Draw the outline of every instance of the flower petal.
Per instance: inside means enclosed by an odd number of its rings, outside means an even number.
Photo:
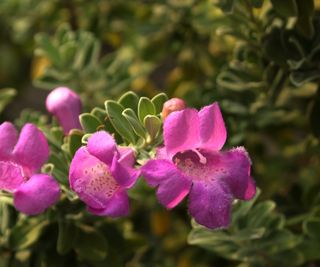
[[[234,197],[239,199],[248,200],[252,198],[255,194],[255,184],[253,180],[250,175],[251,163],[247,152],[244,147],[238,147],[223,153],[221,158],[221,162],[220,166],[222,166],[227,171],[227,175],[223,176],[223,181],[227,183]]]
[[[164,123],[164,141],[167,152],[171,157],[178,152],[196,148],[199,144],[199,119],[197,110],[189,108],[180,111],[174,112],[169,115],[166,119]]]
[[[135,161],[135,154],[133,149],[129,147],[123,147],[119,146],[118,149],[118,150],[120,154],[119,162],[124,166],[128,167],[132,167],[134,165]]]
[[[59,185],[56,180],[52,177],[48,175],[44,174],[36,174],[31,177],[27,182],[22,184],[14,193],[14,204],[17,210],[26,214],[31,215],[35,215],[43,212],[49,207],[54,204],[59,200],[60,194],[60,190]]]
[[[13,124],[9,122],[5,122],[0,125],[0,160],[5,160],[9,159],[12,151],[17,141],[17,132]]]
[[[163,145],[163,147],[158,147],[156,151],[156,159],[166,159],[170,160],[170,158],[167,153],[166,149]]]
[[[250,175],[250,160],[246,151],[242,146],[225,152],[213,151],[198,151],[198,153],[191,151],[177,154],[174,159],[178,162],[177,166],[182,172],[187,173],[189,177],[194,180],[200,180],[208,182],[217,180],[227,185],[234,197],[245,200],[254,196],[255,192],[255,186]]]
[[[220,150],[224,145],[226,140],[227,134],[224,121],[218,103],[214,103],[210,105],[203,108],[199,111],[200,124],[200,128],[201,148],[213,150]]]
[[[192,184],[191,180],[182,175],[177,172],[176,175],[171,177],[159,185],[157,192],[157,196],[159,200],[160,203],[169,209],[171,209],[178,205],[186,196],[189,192]]]
[[[129,201],[127,193],[124,191],[120,191],[111,198],[106,205],[107,206],[103,209],[95,209],[89,206],[88,207],[88,211],[96,215],[101,216],[120,217],[128,215],[129,211]]]
[[[47,160],[49,156],[49,147],[46,139],[44,135],[34,124],[28,123],[22,128],[19,139],[13,151],[13,156],[16,162],[21,165],[27,168],[32,172],[38,170]]]
[[[120,161],[117,156],[114,156],[112,163],[111,170],[112,175],[118,184],[123,187],[128,188],[132,187],[135,183],[140,173],[138,170],[132,169],[134,168],[124,166]]]
[[[197,223],[198,223],[212,229],[219,228],[225,228],[229,226],[230,220],[230,213],[232,201],[232,196],[227,187],[224,186],[221,182],[217,180],[210,183],[203,182],[199,181],[194,182],[189,195],[189,211],[192,217],[194,217]]]
[[[161,160],[149,160],[146,164],[141,167],[142,174],[149,185],[153,187],[157,186],[167,179],[171,176],[174,175],[177,170],[175,166],[171,161],[167,160]]]
[[[165,206],[170,209],[173,208],[181,202],[189,192],[191,187],[192,182],[169,161],[167,160],[149,160],[142,168],[142,172],[148,184],[152,186],[157,186],[158,184],[157,196],[161,204]]]
[[[90,154],[91,154],[110,166],[111,165],[114,154],[117,150],[116,149],[116,144],[112,136],[106,132],[104,131],[100,131],[95,133],[94,133],[88,140],[87,148]]]
[[[117,192],[120,187],[117,183],[112,175],[108,165],[98,159],[90,154],[85,147],[81,147],[76,153],[72,161],[70,166],[69,179],[71,189],[75,191],[78,194],[79,198],[83,201],[89,206],[95,209],[104,209],[106,204],[113,195]]]
[[[243,199],[245,200],[249,200],[253,198],[256,194],[256,187],[255,182],[252,177],[249,177],[248,182],[247,190],[246,191]]]
[[[10,162],[8,162],[0,161],[0,190],[5,190],[11,192],[12,192],[22,184],[24,180],[22,172],[22,169],[18,166]]]

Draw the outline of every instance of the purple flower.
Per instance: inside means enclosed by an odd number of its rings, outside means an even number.
[[[95,133],[88,139],[88,143],[86,147],[81,147],[76,153],[71,163],[69,177],[70,186],[78,195],[80,199],[86,203],[89,212],[102,216],[118,217],[127,215],[129,211],[129,204],[127,190],[133,186],[140,172],[132,168],[135,162],[134,153],[132,149],[125,147],[117,147],[113,137],[105,131],[100,131]]]
[[[234,198],[249,200],[255,195],[255,185],[253,180],[250,176],[250,160],[246,151],[243,147],[235,148],[228,151],[219,152],[226,140],[227,133],[221,112],[218,104],[214,103],[199,111],[189,108],[171,113],[164,122],[164,147],[158,150],[157,159],[148,161],[142,168],[143,175],[150,186],[158,187],[157,196],[161,204],[170,209],[178,205],[189,193],[189,211],[198,223],[210,228],[220,228],[229,226],[231,205]]]
[[[71,129],[82,129],[79,120],[79,116],[81,112],[81,100],[79,96],[73,91],[66,87],[59,87],[49,92],[51,93],[47,96],[46,103],[47,110],[55,116],[59,122],[63,129],[65,134],[68,134]]]
[[[14,205],[17,210],[29,215],[35,215],[40,213],[55,203],[59,199],[60,193],[59,185],[54,178],[46,174],[38,174],[36,173],[47,160],[49,156],[49,148],[45,137],[41,131],[34,125],[29,123],[22,128],[19,139],[15,128],[10,122],[5,122],[0,125],[0,190],[4,190],[8,192],[12,192],[14,197]]]

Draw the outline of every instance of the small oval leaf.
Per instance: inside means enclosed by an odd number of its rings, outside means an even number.
[[[139,98],[135,92],[129,91],[121,96],[118,102],[125,108],[130,108],[134,111],[137,112],[138,106]]]
[[[145,138],[146,134],[145,130],[138,118],[136,114],[132,109],[128,108],[124,110],[122,114],[123,114],[123,116],[127,118],[127,119],[131,125],[135,133],[139,136],[143,138]]]
[[[151,115],[147,115],[144,119],[144,124],[147,131],[149,135],[151,140],[150,141],[154,140],[158,135],[160,131],[162,122],[161,121],[157,116]]]
[[[78,229],[77,239],[76,237],[74,248],[77,253],[79,258],[83,260],[98,261],[104,260],[107,255],[107,253],[108,247],[106,238],[101,233],[96,230],[92,228],[87,227],[83,228],[82,227]]]
[[[98,128],[101,124],[99,120],[93,115],[89,113],[84,113],[79,116],[80,123],[84,130],[88,133],[94,133]]]
[[[168,96],[164,93],[159,93],[161,94],[158,94],[151,99],[152,104],[153,103],[156,110],[156,114],[160,114],[162,110],[163,106],[164,103],[168,100]]]
[[[116,102],[111,100],[109,100],[105,102],[106,110],[111,123],[118,133],[125,139],[129,142],[134,144],[136,141],[136,135],[135,135],[131,126],[127,119],[121,114],[124,110],[123,106],[122,106]]]
[[[76,239],[77,233],[77,229],[75,225],[69,220],[60,220],[59,223],[59,230],[57,244],[57,250],[59,254],[64,255],[68,253],[73,247]]]
[[[74,129],[70,131],[68,138],[68,142],[69,152],[72,157],[73,157],[75,153],[82,145],[82,141],[81,141],[83,136],[83,132],[76,129]]]
[[[138,113],[139,119],[142,123],[144,122],[144,118],[148,115],[154,115],[156,114],[156,110],[154,105],[149,98],[145,97],[141,97],[139,101],[138,108]]]

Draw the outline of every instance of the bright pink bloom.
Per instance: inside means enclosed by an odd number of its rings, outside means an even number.
[[[135,184],[140,172],[132,168],[135,162],[134,153],[132,149],[125,147],[117,147],[113,137],[105,131],[100,131],[95,133],[88,139],[88,143],[86,147],[81,147],[76,153],[71,163],[69,177],[70,186],[78,195],[80,199],[86,203],[89,212],[102,216],[118,217],[127,215],[129,211],[129,202],[127,193],[127,189],[131,188]]]
[[[58,87],[50,92],[46,100],[46,104],[47,110],[55,116],[59,122],[63,129],[65,134],[68,134],[71,129],[82,129],[79,120],[79,116],[81,112],[81,108],[82,106],[80,97],[73,91],[66,87]]]
[[[0,125],[0,190],[4,190],[13,193],[14,199],[14,204],[17,210],[29,215],[39,214],[59,200],[60,192],[59,185],[54,178],[46,174],[35,174],[47,160],[49,156],[49,148],[45,137],[41,131],[34,125],[29,123],[22,128],[19,139],[15,128],[10,122],[5,122]]]
[[[250,175],[250,160],[246,151],[243,147],[236,148],[223,152],[219,151],[225,143],[227,134],[222,115],[218,104],[214,103],[198,111],[190,108],[171,113],[164,122],[164,142],[165,146],[158,151],[157,159],[148,161],[142,168],[142,173],[149,185],[158,187],[157,196],[160,202],[169,209],[173,208],[177,205],[189,194],[189,211],[198,223],[210,228],[220,228],[229,226],[231,205],[234,198],[249,200],[255,195],[255,184]]]

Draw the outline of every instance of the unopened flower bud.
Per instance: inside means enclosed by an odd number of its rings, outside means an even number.
[[[174,98],[170,99],[164,103],[162,111],[162,115],[163,119],[166,119],[170,113],[181,110],[185,109],[186,106],[184,100],[183,100],[179,98]]]
[[[51,93],[47,96],[46,101],[46,107],[48,111],[56,117],[63,129],[65,134],[68,134],[71,129],[82,129],[79,120],[79,114],[80,116],[82,106],[80,97],[73,91],[66,87],[59,87],[51,91]]]

